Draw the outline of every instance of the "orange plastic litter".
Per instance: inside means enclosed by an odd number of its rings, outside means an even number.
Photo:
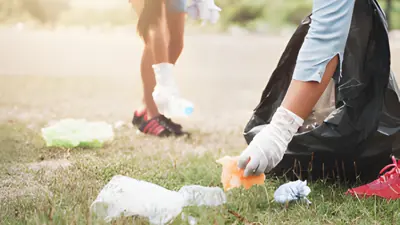
[[[218,163],[222,165],[223,166],[222,170],[221,179],[222,184],[225,191],[242,186],[246,189],[250,189],[253,185],[259,184],[260,185],[264,184],[265,178],[265,174],[263,174],[256,176],[243,177],[244,171],[245,170],[237,168],[238,157],[237,157],[226,156],[216,161]]]

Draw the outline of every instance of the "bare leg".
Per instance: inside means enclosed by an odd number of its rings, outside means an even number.
[[[309,116],[313,108],[325,90],[329,83],[337,67],[338,63],[338,56],[336,56],[327,64],[325,72],[322,79],[320,83],[312,81],[308,82],[293,80],[290,85],[286,95],[282,103],[282,106],[294,113],[300,117],[304,120]]]
[[[148,110],[147,111],[148,120],[154,117],[159,115],[159,112],[157,107],[153,99],[152,94],[153,91],[156,83],[155,78],[154,72],[152,68],[153,63],[154,65],[153,53],[151,47],[147,46],[146,45],[143,51],[141,65],[141,75],[143,86],[143,105],[140,111]]]
[[[155,75],[152,66],[154,64],[165,62],[168,62],[168,50],[166,39],[166,24],[165,19],[161,19],[159,27],[150,30],[148,40],[146,41],[142,55],[141,64],[141,74],[143,86],[143,105],[141,111],[147,110],[148,119],[152,118],[159,115],[159,112],[153,98],[152,93],[156,84]],[[138,17],[143,9],[143,1],[136,0],[131,2],[136,10]],[[165,18],[165,9],[161,18]]]
[[[166,13],[165,4],[163,4],[163,7],[162,14],[159,26],[156,28],[152,28],[149,33],[149,39],[148,41],[153,53],[154,59],[154,64],[164,63],[168,62],[168,46],[167,41],[168,33],[166,21]]]
[[[175,64],[182,52],[184,44],[184,35],[185,17],[185,13],[181,12],[167,12],[167,21],[169,33],[169,44],[168,49],[169,59],[169,63],[174,64]]]

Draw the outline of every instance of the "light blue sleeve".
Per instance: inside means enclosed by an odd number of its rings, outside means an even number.
[[[303,44],[299,52],[295,69],[293,75],[293,80],[308,81],[315,81],[320,82],[327,66],[328,62],[337,55],[340,57],[340,74],[341,74],[344,52],[350,28],[354,8],[355,0],[314,0],[310,27]]]

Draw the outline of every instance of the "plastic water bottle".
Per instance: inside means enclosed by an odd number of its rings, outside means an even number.
[[[170,100],[169,101],[159,102],[158,105],[156,101],[156,103],[158,108],[161,113],[168,117],[187,117],[191,115],[193,113],[194,107],[192,103],[184,99],[180,98],[170,98]]]
[[[153,95],[154,100],[160,112],[161,113],[168,117],[187,117],[191,115],[193,113],[194,109],[194,104],[189,101],[171,93],[169,96],[165,96],[166,92],[163,92],[164,96],[160,95],[158,92],[154,92]]]

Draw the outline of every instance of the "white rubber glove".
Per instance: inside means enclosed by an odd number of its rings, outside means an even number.
[[[242,153],[239,158],[238,167],[245,170],[244,172],[244,176],[258,175],[265,172],[268,172],[274,168],[282,159],[289,143],[292,139],[294,135],[303,124],[304,120],[296,115],[292,112],[282,107],[279,107],[272,118],[271,122],[258,133],[246,149]]]
[[[202,20],[203,22],[207,21],[213,24],[215,24],[218,20],[220,16],[220,14],[221,8],[215,5],[215,4],[214,0],[192,0],[192,4],[187,8],[187,12],[189,16],[193,19],[198,20]]]

